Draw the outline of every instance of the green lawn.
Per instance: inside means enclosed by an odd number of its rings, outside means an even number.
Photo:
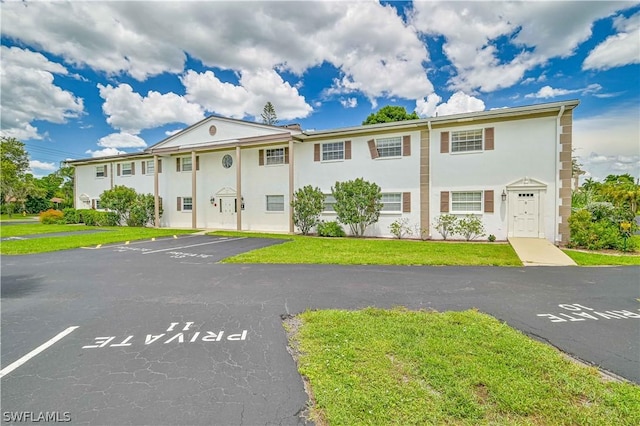
[[[70,235],[54,237],[47,237],[19,240],[0,241],[0,254],[5,255],[27,254],[47,252],[104,244],[138,240],[196,232],[192,230],[179,230],[162,228],[158,229],[152,228],[104,227],[89,227],[82,225],[51,225],[30,224],[26,225],[13,225],[0,227],[2,238],[27,235],[102,229],[108,231],[91,234]]]
[[[603,380],[595,368],[581,366],[566,359],[554,348],[533,340],[491,317],[474,311],[438,313],[432,312],[413,312],[399,309],[388,311],[370,308],[362,311],[309,311],[285,322],[300,372],[310,385],[312,419],[318,424],[343,425],[437,425],[444,424],[467,425],[485,424],[534,425],[598,425],[603,424],[640,425],[640,386]]]
[[[521,263],[510,245],[498,243],[464,243],[403,240],[349,238],[324,238],[295,235],[287,235],[218,231],[210,235],[229,236],[241,236],[285,239],[290,241],[285,243],[252,251],[225,259],[224,263],[328,264],[351,265],[377,264],[382,265],[476,265],[521,266]]]
[[[588,253],[580,251],[570,250],[562,250],[580,266],[592,266],[615,265],[640,265],[640,255],[636,254],[622,254],[618,255],[614,254],[610,254]]]
[[[35,220],[33,219],[39,215],[36,214],[29,214],[25,216],[22,216],[24,215],[18,213],[14,213],[10,218],[8,214],[1,214],[0,217],[0,221],[9,221],[30,220]]]

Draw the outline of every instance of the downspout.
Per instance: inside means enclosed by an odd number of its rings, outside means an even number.
[[[556,145],[555,168],[556,181],[554,197],[554,214],[555,218],[554,225],[554,241],[557,246],[560,242],[559,237],[559,228],[560,216],[558,200],[560,196],[560,186],[561,182],[559,174],[561,165],[560,157],[560,153],[562,149],[562,146],[560,142],[560,133],[561,135],[560,126],[561,118],[565,110],[565,105],[562,105],[556,120]]]
[[[153,159],[154,163],[154,225],[156,228],[160,228],[159,199],[159,177],[158,166],[159,160],[157,154],[155,154]]]
[[[429,231],[428,234],[428,238],[431,239],[432,237],[430,219],[431,218],[430,211],[432,207],[431,199],[432,187],[431,177],[432,175],[431,147],[432,141],[432,127],[431,120],[427,120],[427,125],[429,132],[429,143],[427,148],[429,168],[428,188],[429,204],[428,202],[429,207],[429,211],[427,213],[427,226]]]

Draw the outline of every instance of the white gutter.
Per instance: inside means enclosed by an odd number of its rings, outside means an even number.
[[[431,218],[431,212],[432,208],[431,204],[432,184],[431,180],[432,172],[432,157],[431,153],[432,139],[432,127],[431,120],[427,120],[427,125],[429,132],[429,146],[427,147],[428,151],[429,158],[428,163],[429,161],[429,189],[428,193],[429,199],[429,203],[428,222],[430,222]],[[428,238],[431,239],[432,235],[431,230],[432,228],[430,223],[427,223],[427,226],[429,231]]]
[[[555,160],[556,168],[555,166],[556,181],[554,199],[554,212],[555,216],[554,233],[554,240],[556,245],[560,245],[559,235],[558,231],[561,217],[560,216],[558,201],[560,188],[560,183],[561,183],[559,174],[561,166],[560,155],[562,148],[560,141],[561,128],[560,125],[561,118],[565,111],[565,105],[561,105],[559,113],[556,120],[556,156]]]

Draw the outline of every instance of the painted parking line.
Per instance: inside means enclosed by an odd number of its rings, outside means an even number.
[[[76,330],[80,326],[72,326],[63,331],[54,337],[30,352],[11,364],[6,367],[0,371],[0,379],[14,370],[27,362],[32,358],[39,354],[50,347],[57,342],[72,332]]]
[[[176,247],[170,247],[170,248],[148,251],[141,253],[144,255],[157,253],[162,252],[182,249],[201,246],[222,243],[246,239],[249,237],[241,237],[237,238],[223,239],[220,240],[209,242],[189,245]]]

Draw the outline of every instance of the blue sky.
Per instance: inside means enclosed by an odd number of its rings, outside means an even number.
[[[640,2],[377,2],[373,1],[347,2],[204,2],[26,2],[1,2],[2,67],[1,82],[1,133],[26,142],[34,175],[41,176],[56,170],[61,160],[139,151],[211,114],[259,122],[265,102],[273,102],[281,124],[297,122],[305,129],[326,129],[360,124],[368,114],[387,104],[400,105],[424,117],[574,99],[582,101],[574,115],[574,146],[588,178],[601,179],[610,173],[640,175]]]

